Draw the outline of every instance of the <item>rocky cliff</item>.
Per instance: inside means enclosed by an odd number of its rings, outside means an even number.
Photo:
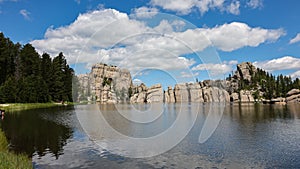
[[[130,72],[125,69],[121,69],[115,66],[109,66],[105,64],[100,63],[92,66],[91,73],[83,75],[78,75],[78,78],[80,86],[80,94],[81,100],[87,99],[88,100],[94,100],[101,103],[113,103],[124,102],[129,99],[129,95],[128,90],[132,85],[132,81]]]

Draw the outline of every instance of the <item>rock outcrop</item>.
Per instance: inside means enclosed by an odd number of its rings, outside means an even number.
[[[148,88],[142,83],[141,85],[134,88],[133,91],[134,91],[133,95],[130,99],[130,102],[133,103],[146,103],[159,102],[163,102],[164,98],[164,93],[161,84],[154,85]]]
[[[174,88],[174,93],[176,100],[176,102],[188,102],[190,101],[189,97],[189,93],[188,84],[176,84]]]
[[[176,102],[230,102],[230,98],[229,93],[225,90],[224,89],[212,86],[210,82],[206,81],[207,82],[199,83],[194,83],[176,84],[174,90],[174,95]],[[170,91],[169,88],[168,91]],[[168,102],[168,100],[165,101]]]
[[[169,103],[175,103],[176,99],[175,101],[175,95],[174,91],[170,85],[167,90],[166,92],[165,90],[165,97],[164,102]]]
[[[237,93],[232,93],[230,96],[230,101],[233,102],[239,102],[240,101],[239,96],[239,94]]]
[[[288,103],[299,103],[300,101],[300,90],[298,89],[294,89],[290,90],[287,94],[286,101]]]
[[[258,69],[250,62],[245,62],[237,65],[237,71],[225,80],[205,80],[201,82],[176,84],[173,88],[169,86],[164,92],[162,85],[159,84],[149,87],[143,84],[137,86],[133,86],[130,72],[125,69],[121,69],[115,66],[109,66],[105,64],[95,64],[92,68],[91,73],[83,75],[78,75],[78,80],[80,84],[79,100],[96,101],[100,103],[118,103],[122,102],[139,103],[143,103],[164,102],[168,103],[183,102],[239,102],[248,103],[257,101],[265,103],[277,103],[281,104],[295,102],[300,102],[300,89],[293,89],[287,93],[286,97],[270,98],[271,95],[267,95],[269,99],[265,100],[267,92],[271,90],[264,90],[261,82],[265,81],[267,74]],[[284,94],[278,96],[283,96]]]
[[[244,62],[242,63],[237,65],[237,71],[235,75],[236,75],[238,80],[248,80],[246,81],[251,82],[251,78],[257,71],[256,67],[251,63],[249,62]]]
[[[255,101],[253,95],[254,94],[250,91],[246,90],[241,90],[240,93],[240,102],[254,102]]]
[[[92,66],[91,73],[83,75],[78,75],[79,82],[80,84],[81,96],[85,95],[85,98],[81,98],[81,100],[95,100],[101,103],[112,103],[123,102],[129,100],[128,89],[132,86],[132,82],[131,75],[129,71],[125,69],[121,69],[115,66],[109,66],[105,64],[100,63]]]

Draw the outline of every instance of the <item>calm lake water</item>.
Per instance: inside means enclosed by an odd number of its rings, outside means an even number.
[[[73,107],[65,107],[22,111],[17,113],[6,113],[5,119],[0,122],[1,127],[4,131],[10,143],[10,148],[15,151],[25,153],[31,157],[35,168],[166,168],[300,168],[300,105],[262,105],[258,104],[234,105],[226,105],[224,111],[216,111],[217,105],[201,104],[166,104],[130,105],[125,104],[121,105],[80,105]],[[120,139],[111,134],[107,133],[103,122],[98,119],[99,113],[104,117],[108,124],[118,132],[130,137],[145,138],[158,135],[170,128],[174,128],[177,133],[186,132],[186,136],[183,140],[179,140],[177,145],[169,150],[159,155],[145,158],[133,158],[121,156],[114,151],[110,151],[114,144],[106,147],[101,143],[119,141]],[[212,123],[217,124],[214,133],[203,143],[199,143],[199,136],[206,123]],[[164,147],[168,147],[168,143],[174,142],[174,133],[166,139],[162,140]],[[125,118],[130,117],[138,122],[134,123]],[[135,110],[144,110],[139,115]],[[131,156],[133,152],[123,152]],[[208,124],[208,128],[215,127]],[[176,121],[179,116],[180,120]]]

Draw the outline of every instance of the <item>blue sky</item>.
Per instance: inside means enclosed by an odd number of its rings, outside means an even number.
[[[0,30],[14,42],[27,43],[32,43],[40,53],[47,52],[54,56],[62,50],[68,61],[78,73],[85,73],[92,64],[102,61],[130,69],[135,78],[139,79],[149,85],[160,82],[165,86],[180,82],[188,82],[196,79],[203,80],[209,78],[222,78],[236,68],[234,64],[246,61],[251,61],[256,65],[277,74],[281,73],[292,76],[293,78],[300,77],[300,1],[294,0],[284,1],[262,0],[126,0],[122,1],[112,0],[54,0],[50,1],[26,0],[0,0]],[[154,71],[148,71],[153,67]]]

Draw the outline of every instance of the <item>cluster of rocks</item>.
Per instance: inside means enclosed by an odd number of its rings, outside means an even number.
[[[102,103],[117,103],[121,102],[140,103],[165,102],[167,103],[184,102],[239,102],[248,103],[258,101],[273,103],[300,102],[300,89],[294,89],[287,93],[287,98],[276,98],[268,101],[262,100],[254,100],[254,93],[258,91],[248,90],[239,90],[240,81],[246,81],[250,83],[257,70],[250,62],[245,62],[237,65],[237,69],[231,78],[226,80],[206,80],[202,82],[190,83],[176,84],[174,88],[168,87],[164,92],[162,85],[158,84],[148,87],[143,84],[136,86],[133,85],[130,72],[125,69],[121,69],[115,66],[109,66],[105,64],[95,64],[92,68],[91,73],[83,75],[78,75],[79,84],[80,84],[79,100],[85,98],[89,101],[93,100]],[[260,97],[264,93],[258,92]]]
[[[130,99],[130,102],[133,103],[146,103],[159,102],[163,102],[164,100],[163,90],[161,84],[154,85],[148,88],[143,84],[139,85],[141,86],[137,86],[132,89],[133,90],[133,94]]]
[[[209,86],[205,86],[204,83],[185,83],[183,84],[176,84],[174,88],[169,87],[165,92],[160,84],[155,85],[148,88],[143,84],[134,88],[134,93],[130,100],[131,103],[140,103],[163,102],[169,103],[182,102],[229,102],[230,98],[229,94],[226,90],[216,87]]]

